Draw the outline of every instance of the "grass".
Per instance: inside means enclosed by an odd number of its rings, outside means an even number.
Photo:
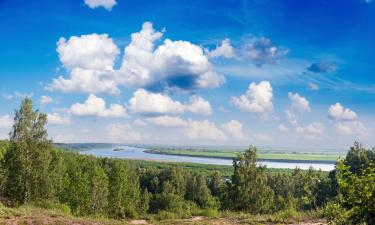
[[[219,165],[202,164],[196,163],[174,162],[163,162],[143,160],[128,160],[133,162],[141,168],[147,168],[145,169],[152,168],[165,169],[175,165],[182,167],[185,170],[183,171],[201,173],[205,175],[210,175],[215,171],[219,171],[223,177],[230,177],[233,173],[233,166]],[[266,172],[271,173],[283,172],[286,173],[292,173],[293,171],[294,170],[290,169],[266,168]]]
[[[66,225],[105,225],[121,225],[130,224],[126,221],[116,220],[100,217],[77,217],[73,216],[68,212],[59,208],[51,208],[47,209],[38,207],[34,205],[24,205],[20,207],[16,208],[11,208],[3,206],[0,202],[0,225],[14,225],[12,224],[27,225],[31,224],[36,225],[43,224]]]
[[[175,225],[190,224],[200,225],[207,224],[231,224],[235,225],[240,224],[283,224],[307,222],[310,224],[320,224],[326,222],[320,218],[322,218],[321,210],[308,212],[297,212],[293,210],[289,210],[283,211],[273,214],[254,215],[243,212],[239,212],[225,211],[220,213],[210,214],[201,214],[201,216],[194,216],[184,219],[173,218],[173,215],[169,216],[164,215],[152,214],[147,215],[145,219],[137,220],[117,220],[100,217],[76,217],[67,212],[60,207],[48,209],[41,208],[34,205],[27,205],[16,208],[9,208],[0,204],[0,223],[5,225],[10,224],[28,225],[31,224],[36,225],[43,224],[66,225],[115,225],[138,224],[141,222],[146,222],[144,224],[153,224],[158,225],[175,224]]]
[[[336,154],[326,154],[318,153],[320,154],[306,153],[267,153],[257,152],[258,159],[262,160],[297,161],[312,161],[331,162],[335,162],[340,156]],[[180,149],[150,149],[145,152],[157,154],[176,155],[186,156],[201,157],[220,158],[231,159],[237,156],[241,151],[216,150],[202,150]]]

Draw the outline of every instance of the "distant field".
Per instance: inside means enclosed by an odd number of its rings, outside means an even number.
[[[212,174],[215,170],[216,171],[220,172],[222,176],[229,178],[233,173],[233,166],[221,165],[215,165],[195,163],[179,162],[163,162],[144,160],[132,160],[126,159],[127,161],[135,163],[135,165],[137,165],[141,168],[146,168],[144,169],[153,168],[164,169],[169,168],[174,165],[180,166],[185,171],[193,173],[199,173],[204,174],[208,176]],[[293,173],[294,169],[269,168],[266,168],[266,172],[270,174],[277,173]]]
[[[266,153],[258,152],[258,159],[269,160],[279,160],[302,161],[317,161],[334,162],[338,159],[340,155],[336,154],[326,154],[318,153],[320,154],[304,153]],[[221,158],[230,159],[236,157],[241,151],[212,150],[207,150],[175,149],[150,149],[145,152],[156,154],[177,155],[199,157]]]

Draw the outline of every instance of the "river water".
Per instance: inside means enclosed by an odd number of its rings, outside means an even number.
[[[108,157],[121,158],[143,160],[149,160],[171,162],[185,162],[206,164],[217,165],[232,165],[232,160],[225,159],[198,157],[181,156],[171,155],[153,154],[144,152],[145,149],[136,147],[122,146],[120,147],[124,150],[115,151],[111,148],[84,150],[79,153],[84,154],[92,155],[100,157]],[[334,164],[322,163],[313,163],[291,162],[284,162],[262,161],[258,161],[259,164],[265,165],[269,168],[274,168],[293,169],[297,167],[301,169],[307,169],[311,167],[325,171],[329,171],[334,169]]]

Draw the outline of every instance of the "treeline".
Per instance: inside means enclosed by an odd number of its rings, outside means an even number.
[[[305,171],[296,169],[291,173],[267,173],[265,167],[256,165],[256,147],[251,147],[244,154],[240,154],[233,162],[233,175],[229,178],[225,178],[218,171],[209,175],[193,172],[188,172],[177,166],[163,169],[153,168],[142,168],[133,162],[109,158],[99,158],[53,148],[44,128],[47,118],[45,114],[33,110],[31,99],[25,99],[16,114],[9,141],[0,141],[1,171],[0,195],[7,200],[7,204],[13,206],[25,204],[36,204],[43,207],[59,207],[76,215],[97,215],[114,218],[130,218],[141,217],[147,214],[155,214],[162,218],[181,218],[196,215],[216,216],[220,210],[241,211],[251,213],[272,213],[286,210],[305,211],[326,208],[326,215],[329,219],[338,223],[342,221],[371,222],[374,214],[375,176],[373,163],[375,162],[374,150],[367,150],[357,144],[350,150],[345,160],[339,163],[337,169],[328,173],[312,169]],[[366,209],[362,209],[362,204],[366,204]],[[359,198],[364,202],[358,203]],[[365,192],[361,187],[366,187]]]

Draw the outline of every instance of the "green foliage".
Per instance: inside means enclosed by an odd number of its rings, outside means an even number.
[[[138,176],[136,173],[134,168],[128,166],[125,161],[117,160],[106,160],[106,167],[108,168],[109,186],[109,196],[108,201],[110,202],[109,209],[109,213],[112,217],[117,218],[124,218],[128,217],[132,218],[136,217],[138,213],[137,209],[140,204],[141,190],[140,192]],[[145,207],[143,205],[143,210]]]
[[[337,181],[339,194],[336,201],[329,203],[325,209],[325,214],[328,220],[332,224],[375,224],[375,174],[374,153],[374,149],[370,150],[364,148],[356,141],[349,151],[345,160],[338,162],[336,167]]]
[[[234,169],[234,173],[232,177],[231,190],[232,190],[229,195],[230,199],[230,208],[237,210],[241,210],[253,213],[264,213],[270,211],[272,203],[273,197],[273,193],[271,189],[267,184],[268,180],[267,175],[265,172],[265,167],[257,166],[256,161],[256,151],[257,151],[255,147],[251,147],[244,154],[240,154],[233,162]]]
[[[360,175],[356,175],[355,173],[350,171],[350,167],[343,164],[344,163],[339,162],[338,166],[339,182],[340,193],[342,194],[342,198],[340,200],[340,204],[342,208],[349,210],[349,215],[348,220],[353,224],[358,224],[362,223],[371,224],[375,224],[375,206],[374,202],[375,196],[375,165],[369,164],[367,168],[360,171]]]
[[[43,199],[50,199],[53,193],[52,182],[50,178],[49,171],[51,160],[51,150],[52,146],[50,140],[48,140],[47,132],[44,127],[47,121],[47,115],[33,110],[31,99],[25,98],[22,103],[21,107],[15,114],[13,129],[10,134],[10,148],[5,154],[3,164],[5,171],[5,195],[11,199],[13,204],[18,204]]]
[[[346,157],[344,161],[344,164],[348,166],[350,171],[356,174],[358,174],[364,169],[368,168],[370,164],[375,164],[375,149],[369,150],[365,149],[359,142],[355,142],[354,144],[348,152]]]

